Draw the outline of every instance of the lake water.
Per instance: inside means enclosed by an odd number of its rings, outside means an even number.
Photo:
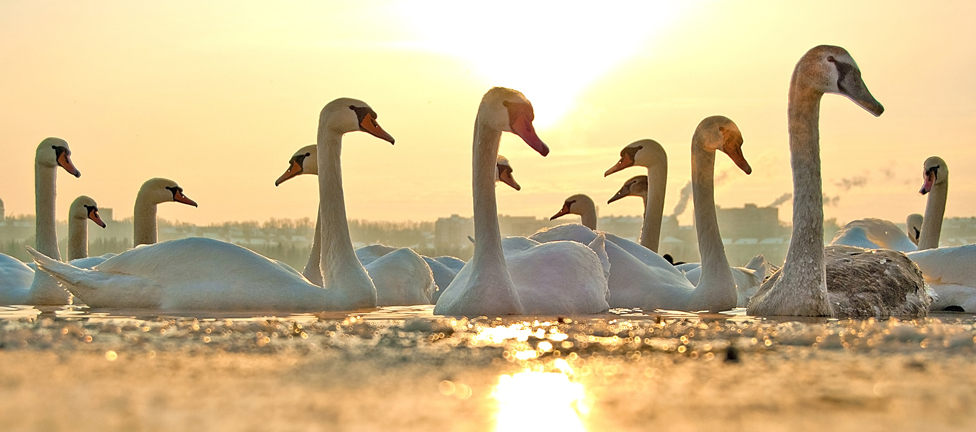
[[[572,319],[556,317],[458,319],[432,316],[432,305],[322,314],[264,315],[174,313],[76,308],[0,307],[0,422],[6,430],[303,430],[590,430],[885,430],[976,430],[976,317],[968,314],[941,314],[922,320],[775,320],[750,318],[740,309],[725,314],[703,315],[674,312],[651,314],[619,309],[603,316]]]

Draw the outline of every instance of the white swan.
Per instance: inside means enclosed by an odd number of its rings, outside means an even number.
[[[50,137],[45,139],[38,145],[35,155],[35,226],[36,248],[57,260],[61,260],[56,230],[55,213],[57,168],[60,167],[76,177],[80,177],[80,171],[75,167],[70,158],[71,152],[66,141],[59,138]],[[0,304],[60,305],[71,304],[71,295],[59,286],[55,280],[43,272],[35,272],[16,259],[1,254],[3,258],[0,262],[0,275],[4,275],[0,282]]]
[[[930,301],[918,268],[901,253],[883,250],[871,251],[843,246],[830,247],[825,251],[823,244],[823,215],[819,141],[819,114],[820,100],[824,93],[836,93],[844,95],[877,117],[885,110],[868,91],[855,62],[843,48],[831,46],[818,46],[807,52],[796,65],[790,84],[788,114],[792,168],[794,183],[793,233],[784,267],[767,280],[749,303],[746,311],[753,316],[843,316],[853,317],[925,316]]]
[[[948,183],[949,171],[946,163],[941,157],[933,156],[926,159],[923,164],[923,185],[919,192],[928,196],[926,200],[926,207],[920,233],[918,237],[918,250],[938,248],[944,216],[948,192]]]
[[[868,249],[887,249],[905,252],[917,250],[915,242],[891,221],[875,218],[865,218],[851,221],[843,226],[835,235],[829,245],[838,245],[851,246]]]
[[[197,203],[184,195],[183,190],[175,181],[163,178],[152,178],[143,183],[136,197],[133,216],[134,246],[155,244],[158,240],[157,225],[157,205],[166,202],[176,202],[197,207]]]
[[[116,255],[111,253],[93,257],[88,256],[88,221],[90,220],[102,228],[107,227],[99,216],[97,203],[90,197],[83,195],[75,199],[69,208],[68,221],[68,260],[74,267],[89,269]]]
[[[532,125],[534,114],[531,103],[518,91],[495,87],[485,94],[479,107],[474,129],[473,152],[473,193],[475,236],[474,254],[437,301],[433,313],[441,315],[491,316],[521,314],[590,314],[609,310],[605,262],[589,247],[573,242],[557,242],[527,245],[519,250],[509,247],[504,251],[498,223],[495,193],[496,162],[502,131],[516,133],[531,147],[544,156],[548,154],[548,147],[539,139]],[[596,240],[594,247],[600,251],[602,237]]]
[[[644,221],[640,238],[640,244],[654,252],[658,251],[663,213],[664,199],[666,191],[668,166],[667,153],[659,143],[650,139],[644,139],[632,143],[622,149],[620,153],[620,160],[613,166],[605,172],[605,177],[631,166],[641,166],[647,168],[647,197],[645,201]]]
[[[554,220],[568,214],[574,214],[581,216],[581,224],[591,230],[597,230],[597,221],[596,208],[592,199],[588,196],[584,194],[574,194],[566,199],[561,209],[549,219]]]
[[[320,198],[332,204],[321,208],[323,246],[322,265],[325,288],[310,283],[298,273],[242,247],[206,238],[188,238],[134,248],[102,263],[90,271],[57,262],[29,248],[40,268],[54,275],[71,291],[91,307],[159,308],[173,310],[285,311],[346,310],[376,307],[376,290],[354,253],[345,218],[340,169],[341,138],[344,133],[362,130],[392,143],[394,139],[378,126],[375,112],[361,100],[342,98],[328,103],[321,112],[318,133]]]
[[[715,214],[712,181],[714,173],[714,153],[717,148],[728,153],[746,172],[750,170],[740,154],[741,136],[733,121],[717,116],[704,119],[697,128],[692,140],[693,180],[696,204],[696,215],[699,244],[707,274],[705,282],[696,287],[681,272],[663,258],[650,250],[627,240],[608,234],[606,248],[610,263],[609,287],[611,292],[611,307],[640,308],[647,311],[659,309],[694,311],[706,310],[715,312],[734,308],[737,302],[734,279],[725,257]],[[565,224],[538,232],[530,238],[542,241],[560,240],[589,241],[597,234],[580,224]],[[634,157],[625,150],[623,160]]]

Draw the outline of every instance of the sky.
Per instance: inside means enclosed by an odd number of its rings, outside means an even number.
[[[567,195],[587,193],[598,203],[600,216],[641,214],[640,199],[605,204],[626,179],[647,171],[634,167],[604,179],[603,172],[617,161],[621,147],[639,139],[654,138],[668,150],[670,163],[665,212],[670,213],[690,175],[690,138],[700,119],[721,113],[738,123],[754,174],[746,176],[725,156],[718,157],[716,201],[720,207],[765,206],[792,191],[786,124],[787,89],[794,64],[809,48],[822,44],[841,45],[852,54],[870,91],[887,109],[878,119],[839,95],[824,96],[820,123],[826,216],[843,222],[868,216],[902,222],[908,213],[923,212],[925,198],[919,195],[923,161],[932,154],[944,157],[952,174],[946,217],[976,215],[976,123],[976,25],[976,2],[838,1],[801,2],[753,1],[532,2],[381,1],[373,2],[305,1],[109,1],[71,2],[0,0],[0,195],[8,215],[33,213],[33,157],[38,142],[51,135],[67,140],[82,178],[58,173],[58,214],[64,220],[70,202],[82,193],[113,210],[117,219],[131,216],[136,190],[150,177],[175,179],[201,207],[161,204],[159,217],[198,224],[315,216],[318,185],[310,175],[273,186],[294,150],[314,142],[319,110],[336,97],[354,97],[370,103],[384,129],[397,138],[394,146],[363,133],[345,134],[342,161],[347,214],[350,218],[383,221],[430,221],[453,214],[471,216],[471,143],[474,117],[481,97],[492,85],[520,89],[535,105],[537,131],[552,151],[544,158],[509,133],[503,139],[500,152],[509,158],[522,191],[498,188],[499,213],[546,218],[558,211]],[[791,203],[780,206],[780,220],[791,218]],[[691,224],[690,208],[678,220]]]

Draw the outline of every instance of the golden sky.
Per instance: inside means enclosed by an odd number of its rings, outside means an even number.
[[[473,120],[481,95],[493,85],[520,89],[535,104],[538,134],[553,150],[545,159],[513,136],[505,136],[500,151],[510,159],[522,192],[499,188],[500,213],[550,217],[570,193],[590,193],[605,216],[640,214],[639,199],[604,204],[626,179],[643,172],[635,167],[604,179],[602,173],[617,161],[619,149],[637,139],[653,138],[665,145],[671,159],[666,212],[670,212],[690,175],[689,138],[700,119],[720,113],[736,121],[745,138],[744,151],[755,172],[748,177],[722,156],[716,167],[722,178],[715,201],[721,206],[766,205],[792,190],[785,114],[789,78],[797,58],[814,45],[833,44],[847,48],[861,68],[865,82],[887,111],[877,119],[840,96],[827,95],[822,105],[821,138],[825,194],[838,198],[824,213],[841,221],[876,216],[902,222],[908,213],[924,211],[920,194],[922,161],[930,155],[943,156],[952,171],[947,217],[976,215],[976,116],[976,2],[817,1],[813,2],[751,1],[614,2],[444,1],[339,2],[187,1],[143,2],[122,1],[62,2],[5,0],[0,5],[0,195],[8,214],[33,213],[33,155],[38,142],[51,135],[67,139],[82,175],[79,180],[59,172],[59,220],[77,195],[87,194],[122,218],[131,216],[134,195],[144,180],[155,176],[175,179],[200,206],[161,205],[160,217],[196,223],[312,217],[316,207],[316,182],[307,176],[273,187],[293,151],[315,140],[318,112],[328,101],[345,96],[363,99],[379,114],[379,123],[397,139],[395,147],[363,133],[347,134],[342,158],[348,217],[373,220],[431,220],[454,213],[470,216],[470,155]],[[790,204],[781,207],[780,219],[790,218]]]

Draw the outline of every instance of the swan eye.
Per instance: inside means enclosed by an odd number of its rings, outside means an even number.
[[[310,152],[306,152],[308,153],[305,153],[305,157],[310,157],[311,153],[310,155]]]
[[[828,63],[829,62],[835,63],[836,61],[834,57],[832,56],[828,56],[827,59]]]

